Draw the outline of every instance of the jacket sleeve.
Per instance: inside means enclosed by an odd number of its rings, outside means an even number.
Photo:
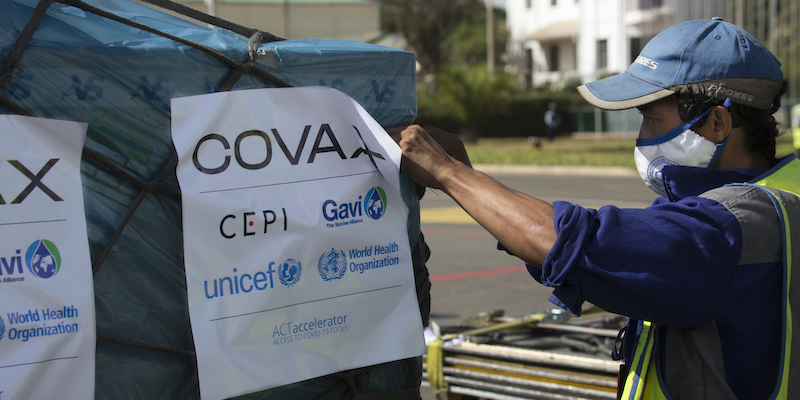
[[[528,267],[537,279],[547,286],[554,287],[550,301],[579,316],[582,303],[587,300],[605,310],[674,327],[700,327],[713,320],[722,309],[741,251],[741,232],[735,217],[724,207],[712,200],[698,197],[690,197],[677,202],[656,204],[644,209],[622,209],[608,205],[598,210],[584,208],[567,202],[554,202],[554,223],[558,237],[540,270]]]

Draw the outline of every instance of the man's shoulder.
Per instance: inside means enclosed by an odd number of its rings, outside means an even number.
[[[763,188],[753,185],[730,185],[713,189],[703,193],[700,197],[715,201],[727,209],[735,218],[738,223],[742,239],[742,252],[739,265],[744,265],[779,261],[782,256],[781,248],[782,236],[780,217],[770,197]]]
[[[761,201],[760,200],[768,199],[765,193],[762,199],[759,193],[763,193],[762,189],[754,185],[741,185],[733,184],[712,188],[698,196],[701,197],[711,199],[721,203],[731,204],[749,200]]]
[[[778,222],[778,215],[773,202],[767,192],[761,187],[754,185],[726,185],[709,190],[699,195],[699,197],[715,201],[724,207],[734,215],[740,221],[752,218],[756,218],[761,219],[766,218],[771,222]]]

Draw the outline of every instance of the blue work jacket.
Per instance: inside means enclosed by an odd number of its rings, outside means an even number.
[[[625,209],[609,206],[596,210],[565,202],[554,202],[554,222],[558,238],[541,267],[528,265],[529,272],[540,282],[555,288],[549,300],[578,316],[585,300],[610,312],[630,316],[628,335],[636,336],[638,320],[651,321],[659,326],[691,332],[714,322],[719,332],[725,375],[732,391],[741,399],[766,399],[774,389],[781,355],[783,266],[781,261],[741,265],[742,233],[736,217],[719,202],[699,196],[710,190],[732,183],[749,182],[769,171],[761,169],[728,169],[680,167],[665,167],[663,171],[668,197],[658,197],[651,206],[643,209]],[[631,356],[634,349],[626,348],[622,352]],[[629,348],[636,340],[625,340]]]

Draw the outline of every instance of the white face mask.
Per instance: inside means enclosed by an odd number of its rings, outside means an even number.
[[[693,119],[682,124],[664,135],[649,139],[637,139],[634,154],[635,164],[642,179],[649,188],[661,196],[667,196],[665,185],[662,174],[662,169],[666,166],[683,166],[702,167],[713,166],[719,156],[722,152],[727,142],[727,138],[716,144],[706,139],[689,128],[712,109],[710,109]]]

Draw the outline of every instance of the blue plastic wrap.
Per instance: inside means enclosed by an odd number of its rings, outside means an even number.
[[[175,97],[214,92],[232,71],[228,65],[204,51],[59,3],[52,3],[24,54],[9,89],[1,94],[35,116],[90,123],[85,146],[136,179],[146,182],[153,180],[172,155],[169,100]],[[140,188],[86,156],[81,165],[89,242],[93,261],[98,259],[131,209],[135,210],[94,277],[98,335],[190,352],[194,351],[186,303],[180,197],[155,190],[136,203]],[[322,85],[337,88],[354,98],[383,126],[407,124],[416,118],[415,59],[412,53],[358,42],[316,39],[266,43],[260,46],[256,66],[293,86]],[[193,357],[99,341],[96,362],[96,399],[173,399],[196,372]],[[222,29],[209,29],[128,0],[99,1],[86,2],[128,19],[217,50],[238,63],[248,60],[247,39]],[[36,0],[0,0],[0,52],[7,55],[36,8]],[[250,395],[245,398],[282,399],[315,398],[339,382],[333,378],[322,378]],[[416,388],[406,363],[398,362],[374,368],[368,391]],[[419,239],[419,204],[415,185],[406,177],[401,178],[402,193],[410,210],[408,228],[412,249]],[[272,87],[271,82],[247,73],[238,80],[233,90]],[[173,171],[165,183],[172,188],[178,187]],[[190,398],[198,398],[196,385]]]

